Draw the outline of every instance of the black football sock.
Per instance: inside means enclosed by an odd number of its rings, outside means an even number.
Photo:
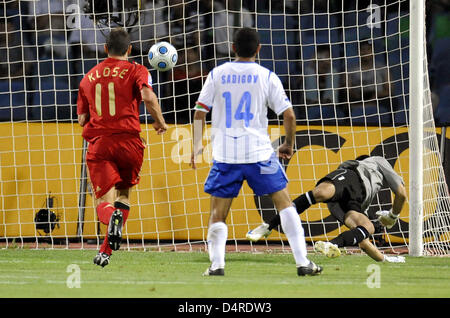
[[[298,214],[300,214],[303,212],[313,204],[317,203],[316,202],[312,190],[308,192],[301,195],[293,201],[294,205],[296,208]],[[278,214],[272,218],[269,223],[269,230],[271,230],[275,228],[281,224],[281,220],[279,214]]]
[[[269,225],[269,230],[272,230],[281,224],[281,219],[279,214],[277,214],[270,220]]]
[[[365,239],[369,237],[369,232],[363,226],[359,226],[351,230],[346,231],[340,234],[339,236],[332,240],[330,242],[337,245],[339,247],[352,246],[356,245]]]
[[[294,203],[297,210],[297,213],[300,214],[310,207],[312,205],[316,203],[316,201],[315,199],[312,191],[310,191],[308,192],[303,194],[296,198],[293,202]]]

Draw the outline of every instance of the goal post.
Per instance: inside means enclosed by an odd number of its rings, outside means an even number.
[[[410,113],[410,159],[409,170],[416,172],[409,175],[410,181],[410,213],[409,230],[410,234],[409,251],[411,256],[423,256],[423,168],[423,166],[424,118],[423,113],[426,106],[424,102],[424,68],[425,58],[424,49],[425,45],[424,41],[425,37],[424,31],[425,27],[425,6],[423,1],[411,1],[410,6],[410,36],[409,40],[410,46],[410,93],[409,97]]]
[[[288,189],[292,199],[314,187],[317,181],[344,161],[364,154],[384,156],[403,179],[408,190],[408,199],[395,226],[388,230],[377,224],[375,212],[392,208],[392,194],[385,187],[371,204],[368,214],[377,229],[371,239],[380,249],[417,255],[448,255],[450,248],[450,200],[446,175],[450,175],[449,167],[442,164],[439,146],[450,149],[450,132],[435,126],[425,45],[425,3],[416,0],[268,1],[249,0],[221,1],[110,0],[20,1],[5,0],[0,6],[0,16],[4,21],[8,37],[0,37],[0,72],[0,243],[30,242],[52,247],[98,248],[106,229],[98,223],[84,160],[86,146],[77,123],[76,103],[79,81],[90,69],[106,57],[102,49],[106,34],[113,27],[124,26],[130,34],[133,48],[130,59],[148,67],[169,129],[162,137],[153,131],[151,115],[140,105],[141,135],[147,141],[140,182],[131,192],[131,213],[124,229],[124,249],[205,249],[209,211],[209,196],[202,190],[212,162],[209,125],[203,138],[204,152],[196,171],[189,166],[192,142],[193,108],[208,73],[213,67],[232,60],[231,43],[234,31],[240,27],[252,27],[258,30],[262,46],[256,62],[278,74],[293,105],[297,120],[295,153],[289,161],[283,162],[289,180]],[[256,197],[246,183],[234,201],[228,219],[230,245],[237,250],[247,242],[244,234],[276,213],[269,197]],[[347,228],[333,218],[325,204],[317,204],[301,215],[307,241],[331,240]],[[179,61],[175,68],[167,72],[158,72],[149,67],[147,55],[150,46],[157,41],[169,41],[178,49]],[[276,247],[286,248],[286,236],[276,229],[266,240],[249,246],[253,250]],[[282,140],[284,133],[282,120],[269,111],[269,134],[275,149]],[[38,211],[47,208],[54,212],[44,224],[36,224],[35,216]],[[54,199],[52,208],[46,207],[50,194]]]
[[[410,108],[410,148],[409,177],[410,181],[409,232],[409,254],[413,256],[432,255],[448,255],[449,251],[450,231],[450,206],[448,182],[445,177],[446,173],[442,165],[446,142],[446,127],[442,127],[440,136],[441,140],[440,147],[436,132],[435,121],[431,99],[431,94],[426,47],[425,2],[419,1],[410,1],[410,35],[409,39],[410,53],[410,77],[409,81],[410,89],[409,100]]]

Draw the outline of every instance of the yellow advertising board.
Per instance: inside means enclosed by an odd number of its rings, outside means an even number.
[[[79,213],[78,205],[80,188],[82,148],[81,128],[77,124],[59,123],[1,123],[0,128],[0,162],[1,168],[0,237],[32,237],[46,235],[35,229],[34,217],[38,209],[45,208],[47,196],[54,196],[54,210],[59,218],[59,224],[51,234],[55,238],[76,237]],[[202,191],[211,163],[211,151],[207,136],[204,141],[205,149],[197,170],[193,170],[189,165],[191,146],[191,125],[173,126],[162,136],[155,135],[151,125],[143,126],[142,136],[147,140],[144,164],[142,168],[140,184],[133,189],[131,199],[132,204],[129,218],[124,231],[127,239],[170,240],[202,240],[206,238],[209,210],[209,196]],[[409,156],[407,128],[367,127],[297,126],[296,154],[285,166],[289,181],[288,189],[292,198],[311,189],[320,178],[337,167],[341,162],[363,154],[383,155],[390,160],[396,170],[403,178],[408,189],[409,173],[408,160]],[[239,196],[234,201],[227,222],[230,226],[228,239],[244,239],[246,232],[275,213],[266,198],[257,198],[245,183]],[[311,222],[310,226],[305,227],[307,238],[332,238],[340,232],[339,225],[332,219],[326,205],[320,204],[311,208],[301,216],[302,220]],[[89,238],[104,232],[104,227],[98,225],[91,195],[87,195],[84,215],[83,236]],[[269,132],[274,143],[283,135],[283,129],[277,126],[270,126]],[[401,212],[404,222],[408,221],[408,208],[407,203]],[[270,238],[277,241],[285,236],[275,232]]]

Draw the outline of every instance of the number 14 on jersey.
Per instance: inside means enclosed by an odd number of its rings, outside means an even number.
[[[244,120],[245,127],[249,127],[250,122],[254,117],[253,113],[251,113],[251,107],[252,97],[249,91],[245,91],[242,96],[239,103],[234,116],[234,120]],[[226,119],[226,128],[233,128],[232,122],[233,118],[232,113],[232,103],[231,92],[225,91],[222,95],[225,101]]]

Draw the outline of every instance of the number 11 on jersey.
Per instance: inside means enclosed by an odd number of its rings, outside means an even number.
[[[113,117],[116,113],[115,97],[114,82],[109,82],[108,85],[108,95],[109,115]],[[102,116],[102,85],[98,82],[95,86],[95,105],[98,116]]]
[[[250,121],[255,116],[251,112],[251,105],[252,97],[249,91],[245,91],[242,96],[239,103],[234,116],[234,120],[244,120],[245,127],[249,127]],[[225,100],[226,120],[226,128],[232,128],[232,113],[231,96],[231,92],[227,91],[222,94],[222,95]]]

